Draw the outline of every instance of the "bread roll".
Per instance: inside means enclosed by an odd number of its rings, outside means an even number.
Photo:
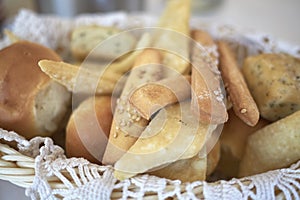
[[[247,139],[251,134],[269,124],[269,122],[261,118],[258,122],[254,127],[249,126],[242,121],[239,117],[234,114],[233,108],[228,111],[229,116],[229,120],[225,123],[220,137],[221,151],[221,158],[218,166],[217,171],[227,178],[230,177],[237,177],[238,173],[239,164],[244,154]]]
[[[89,55],[93,58],[116,59],[121,55],[130,51],[134,48],[137,41],[129,32],[123,32],[115,27],[109,27],[92,25],[90,26],[83,26],[75,28],[72,33],[71,38],[71,51],[74,57],[78,59],[83,59],[91,53],[93,54]]]
[[[220,147],[220,141],[218,141],[207,155],[207,164],[206,175],[208,176],[212,174],[215,170],[217,166],[220,159],[221,148]]]
[[[112,119],[112,106],[114,102],[109,96],[97,96],[94,98],[90,98],[82,102],[76,110],[72,114],[68,123],[66,131],[66,150],[67,156],[72,157],[83,157],[94,163],[98,163],[99,164],[102,159],[105,148],[107,143],[111,125]]]
[[[55,52],[50,49],[34,43],[23,41],[19,41],[5,48],[0,51],[0,127],[9,130],[14,130],[28,139],[38,135],[43,136],[49,136],[58,130],[62,125],[61,123],[66,115],[70,102],[70,94],[66,89],[66,88],[53,81],[45,74],[41,71],[38,65],[38,61],[42,59],[48,59],[58,61],[62,60]]]
[[[263,128],[254,133],[248,138],[246,146],[244,155],[240,165],[239,172],[240,177],[252,175],[290,166],[292,164],[296,162],[300,159],[300,110]]]
[[[248,57],[245,62],[242,70],[250,90],[259,108],[262,117],[271,121],[275,121],[293,113],[300,109],[300,69],[300,59],[284,54],[260,54],[260,55]]]
[[[233,155],[233,156],[239,160],[241,160],[244,153],[245,147],[246,142],[249,135],[269,124],[269,122],[268,121],[261,118],[258,122],[254,127],[249,126],[243,122],[240,118],[235,115],[233,109],[230,109],[228,112],[229,116],[229,120],[224,125],[220,139],[222,148],[222,150]]]
[[[150,171],[149,174],[152,175],[173,180],[179,180],[183,182],[191,182],[196,181],[205,180],[206,176],[207,161],[207,157],[205,155],[202,159],[199,155],[195,155],[194,157],[173,162],[164,167],[154,171]]]

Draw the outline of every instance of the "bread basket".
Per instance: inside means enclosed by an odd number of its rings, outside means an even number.
[[[99,166],[81,158],[66,158],[62,148],[54,144],[51,138],[36,137],[28,141],[16,133],[0,129],[0,139],[7,141],[15,141],[19,150],[4,144],[0,143],[0,179],[8,181],[18,186],[26,188],[26,195],[33,199],[168,199],[275,199],[300,199],[300,160],[288,168],[271,171],[253,176],[240,179],[222,180],[215,182],[198,181],[190,183],[181,183],[181,181],[164,179],[148,175],[142,175],[122,181],[116,180],[113,175],[113,169],[109,166]],[[72,19],[63,19],[53,16],[39,15],[27,10],[22,10],[16,17],[12,25],[13,32],[22,38],[40,43],[54,49],[59,49],[62,55],[66,55],[69,44],[67,39],[70,31],[74,26],[90,24],[113,25],[123,28],[132,28],[150,26],[156,20],[152,17],[145,15],[129,15],[121,12],[106,14],[96,14],[82,15]],[[256,54],[260,52],[285,52],[300,58],[300,48],[277,40],[266,34],[237,28],[229,25],[208,23],[199,19],[191,19],[191,27],[200,27],[211,33],[213,37],[225,39],[233,46],[237,53],[240,63],[248,55]],[[0,48],[9,44],[8,38],[4,38],[0,43]]]

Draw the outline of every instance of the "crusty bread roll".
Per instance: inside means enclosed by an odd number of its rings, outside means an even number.
[[[249,89],[259,108],[262,117],[270,121],[275,121],[285,117],[299,110],[300,110],[300,88],[299,84],[300,76],[300,59],[286,54],[280,54],[272,53],[266,54],[267,53],[254,56],[251,56],[246,59],[243,66],[242,71],[247,82]]]
[[[66,150],[67,156],[72,157],[83,157],[91,162],[100,164],[107,144],[112,121],[112,113],[114,101],[110,96],[97,96],[94,98],[92,97],[87,99],[80,104],[72,114],[69,120],[66,131]]]
[[[300,160],[300,155],[300,111],[298,111],[261,129],[250,135],[245,146],[245,152],[240,164],[239,171],[239,176],[241,177],[248,176],[286,167]]]
[[[62,60],[55,52],[50,49],[34,43],[23,41],[19,41],[5,48],[0,51],[0,127],[9,130],[15,131],[27,138],[31,138],[38,135],[43,136],[49,136],[58,130],[62,125],[61,123],[66,115],[70,102],[70,94],[66,89],[66,88],[53,81],[45,74],[41,71],[38,65],[38,61],[42,59],[48,59],[58,61]]]

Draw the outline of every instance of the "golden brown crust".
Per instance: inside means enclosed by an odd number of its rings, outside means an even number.
[[[35,135],[44,135],[37,126],[34,110],[35,106],[35,97],[39,91],[50,83],[50,78],[39,69],[37,62],[42,59],[49,59],[59,61],[62,59],[52,50],[37,44],[25,41],[20,41],[9,46],[0,51],[0,127],[10,130],[13,130],[29,138],[33,137]]]
[[[112,94],[116,86],[117,82],[121,77],[121,75],[108,70],[104,71],[104,72],[91,70],[87,68],[81,67],[63,62],[59,62],[51,60],[41,60],[38,64],[43,72],[45,73],[54,80],[65,86],[69,91],[76,92],[83,92],[81,91],[90,92],[94,92],[97,94]],[[84,80],[84,84],[80,83]]]
[[[114,100],[108,96],[97,96],[94,98],[90,98],[81,103],[77,109],[72,114],[67,126],[66,131],[66,150],[67,156],[72,157],[81,157],[85,158],[91,162],[100,164],[102,159],[103,154],[108,140],[112,119],[112,108],[114,104]]]
[[[110,132],[109,143],[107,146],[102,162],[105,164],[114,164],[136,141],[143,130],[148,124],[148,120],[140,117],[137,112],[133,109],[129,103],[129,95],[135,88],[142,84],[146,83],[150,81],[156,81],[160,79],[161,69],[159,65],[152,65],[154,64],[160,64],[161,58],[159,51],[152,49],[145,49],[137,58],[135,62],[134,67],[129,76],[117,104]],[[151,64],[152,66],[146,66]]]
[[[160,109],[167,105],[181,101],[182,101],[190,97],[190,92],[191,94],[190,87],[190,76],[172,76],[172,77],[164,79],[160,81],[149,83],[142,86],[135,90],[131,95],[129,99],[130,103],[134,106],[142,117],[148,120],[150,119],[150,117]]]
[[[201,55],[202,52],[197,49],[193,49],[193,54],[192,79],[191,83],[192,89],[192,99],[191,103],[192,109],[194,114],[199,117],[200,121],[211,123],[219,124],[227,121],[228,117],[221,89],[220,83],[219,74],[215,74],[211,68],[216,66],[210,66],[213,64],[217,65],[217,56],[210,52],[206,52],[209,53],[207,58]],[[216,45],[212,38],[207,32],[200,30],[195,30],[192,32],[192,36],[195,41],[203,46],[205,50],[216,47]],[[196,66],[201,66],[202,70],[201,72]],[[208,84],[207,80],[211,81]]]
[[[218,45],[220,56],[220,65],[219,65],[224,83],[232,103],[235,114],[243,120],[247,124],[250,126],[255,126],[259,119],[259,111],[257,106],[252,96],[251,95],[244,78],[238,66],[234,56],[229,47],[225,42],[219,40]]]

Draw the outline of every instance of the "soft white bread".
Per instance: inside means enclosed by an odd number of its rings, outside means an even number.
[[[87,99],[80,104],[72,114],[69,120],[66,131],[66,150],[67,156],[72,157],[83,157],[90,161],[94,163],[99,163],[102,159],[108,140],[108,138],[112,121],[112,112],[114,101],[110,96],[95,96]]]
[[[42,59],[48,59],[58,61],[62,59],[53,51],[43,46],[33,43],[25,41],[19,41],[5,48],[0,51],[0,127],[9,130],[15,131],[27,138],[31,138],[37,135],[44,136],[49,136],[58,130],[62,126],[62,122],[68,112],[70,101],[70,94],[66,89],[66,88],[53,81],[45,74],[41,71],[38,65],[38,61]]]

